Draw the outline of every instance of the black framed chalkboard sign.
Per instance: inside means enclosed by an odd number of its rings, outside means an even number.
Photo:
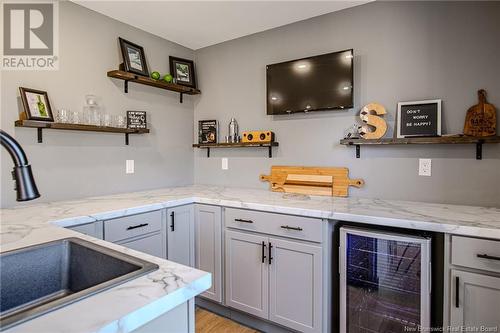
[[[430,100],[406,102],[398,102],[397,121],[396,125],[397,129],[397,138],[436,136],[441,136],[441,109],[442,101],[439,99],[435,100]]]
[[[147,127],[146,116],[146,112],[144,111],[127,111],[127,128],[132,129],[146,129]]]

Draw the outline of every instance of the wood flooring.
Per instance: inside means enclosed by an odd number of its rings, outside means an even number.
[[[255,333],[259,332],[249,328],[241,325],[229,319],[220,316],[200,308],[196,308],[196,333],[212,333],[210,332],[219,333]]]

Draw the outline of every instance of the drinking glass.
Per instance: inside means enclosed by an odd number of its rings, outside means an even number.
[[[112,116],[109,114],[103,114],[102,119],[102,123],[101,121],[102,126],[104,126],[108,127],[112,126]]]
[[[72,111],[70,114],[70,122],[74,124],[80,124],[81,122],[80,112],[76,111]]]
[[[70,121],[69,116],[70,118],[70,113],[69,109],[59,109],[57,112],[57,122],[62,123],[69,123]]]
[[[114,126],[120,128],[126,128],[127,124],[126,119],[126,117],[121,115],[116,115],[115,118],[115,122]]]

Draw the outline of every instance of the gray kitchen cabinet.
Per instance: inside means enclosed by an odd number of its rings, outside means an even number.
[[[268,319],[269,311],[268,289],[269,283],[269,266],[265,257],[267,254],[266,249],[268,238],[264,236],[249,234],[243,232],[227,230],[225,234],[225,268],[226,276],[225,285],[226,305],[231,307],[248,313],[258,317]]]
[[[269,275],[270,279],[269,292],[269,320],[302,332],[321,332],[322,322],[322,247],[276,238],[269,238],[268,242],[271,247],[271,255],[272,259],[269,265]]]
[[[222,228],[221,207],[217,206],[203,205],[196,204],[195,207],[195,267],[201,270],[212,273],[212,287],[200,295],[211,300],[222,303]]]
[[[104,221],[104,239],[111,242],[142,252],[162,258],[166,258],[166,235],[164,219],[165,219],[165,210],[158,210],[154,211],[141,213]]]
[[[458,270],[451,270],[451,291],[452,289],[450,304],[450,325],[453,327],[496,327],[500,327],[500,277],[491,276]]]
[[[322,238],[324,224],[322,220],[288,215],[262,212],[241,209],[227,208],[224,215],[226,229],[225,244],[225,305],[234,308],[301,332],[318,333],[328,329],[328,316],[325,312],[329,306],[327,297],[324,292],[328,274],[328,265],[325,260]]]
[[[129,248],[135,250],[149,254],[155,256],[162,258],[165,258],[165,252],[164,243],[162,240],[162,233],[156,233],[151,235],[147,235],[143,237],[135,238],[132,240],[128,240],[124,242],[119,242],[118,244]]]
[[[194,266],[194,209],[193,205],[186,205],[184,206],[175,207],[167,209],[167,259],[188,266]]]
[[[86,235],[88,235],[99,239],[103,239],[103,222],[101,221],[97,221],[95,222],[89,223],[68,227],[66,228]]]

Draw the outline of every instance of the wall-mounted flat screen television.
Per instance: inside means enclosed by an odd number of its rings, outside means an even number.
[[[314,111],[347,109],[353,107],[353,49],[326,54],[269,65],[267,67],[267,115]]]

